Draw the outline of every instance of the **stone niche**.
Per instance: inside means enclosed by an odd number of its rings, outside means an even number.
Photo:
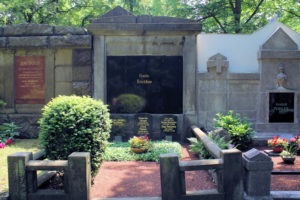
[[[94,49],[93,68],[94,75],[93,96],[97,99],[101,99],[106,103],[110,105],[113,120],[115,125],[113,135],[121,135],[126,138],[135,135],[142,135],[148,133],[152,139],[162,139],[167,136],[171,136],[176,140],[180,140],[184,139],[189,125],[197,122],[196,118],[196,93],[195,89],[196,79],[196,36],[201,30],[201,25],[192,20],[178,18],[149,16],[148,15],[136,16],[120,7],[116,7],[108,13],[97,19],[93,19],[88,26],[88,30],[93,34],[93,45]],[[119,101],[127,94],[127,100]],[[121,127],[125,127],[125,134]]]
[[[297,45],[283,29],[279,28],[273,34],[261,47],[258,54],[258,58],[260,62],[260,69],[261,79],[259,87],[258,103],[257,108],[257,119],[256,128],[257,132],[295,133],[299,131],[300,125],[298,120],[299,118],[299,89],[300,82],[299,78],[300,74],[300,52]]]

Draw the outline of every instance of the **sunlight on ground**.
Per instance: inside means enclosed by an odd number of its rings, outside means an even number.
[[[18,139],[11,145],[9,145],[4,148],[5,149],[0,149],[0,194],[8,191],[8,177],[7,160],[7,156],[16,152],[36,152],[40,150],[39,144],[37,139]]]

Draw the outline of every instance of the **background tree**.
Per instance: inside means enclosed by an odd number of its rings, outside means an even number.
[[[279,20],[300,33],[300,0],[25,0],[0,0],[0,25],[5,25],[23,23],[35,23],[80,26],[85,26],[89,23],[89,19],[99,17],[118,5],[126,9],[136,15],[144,15],[165,16],[189,18],[195,19],[202,23],[204,32],[231,33],[250,33],[264,26],[268,21],[277,16]]]
[[[233,33],[249,33],[262,27],[271,19],[276,15],[280,17],[279,20],[297,30],[300,28],[299,21],[300,10],[299,1],[295,0],[199,0],[185,0],[185,3],[189,5],[193,8],[192,14],[194,19],[196,19],[203,24],[203,31],[206,32]],[[289,23],[285,22],[289,21]]]

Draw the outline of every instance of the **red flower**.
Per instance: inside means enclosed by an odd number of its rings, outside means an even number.
[[[4,149],[6,145],[4,143],[0,143],[0,148]]]
[[[274,136],[273,138],[274,140],[278,140],[279,138],[279,136]]]
[[[7,139],[6,143],[7,145],[12,144],[13,141],[11,139]]]
[[[146,138],[147,142],[149,139],[147,136]]]
[[[290,142],[292,143],[296,143],[296,139],[294,138],[290,138]]]
[[[287,142],[289,141],[285,138],[281,139],[286,142]]]
[[[299,144],[298,149],[300,149],[300,145]]]

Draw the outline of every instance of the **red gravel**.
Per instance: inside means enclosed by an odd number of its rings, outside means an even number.
[[[126,197],[161,196],[160,177],[160,173],[159,164],[152,162],[140,162],[133,161],[129,162],[104,162],[101,167],[99,174],[95,177],[94,184],[92,187],[91,194],[92,198]],[[194,171],[190,172],[186,172],[186,184],[187,190],[197,190],[212,189],[216,187],[207,171]],[[271,184],[271,190],[296,190],[300,191],[300,175],[272,175]],[[283,170],[296,170],[300,171],[300,156],[297,157],[294,165],[290,165],[284,164],[280,157],[272,157],[274,164],[274,170],[278,171]],[[194,153],[187,152],[187,146],[183,145],[182,152],[183,156],[181,160],[190,160],[197,159]]]
[[[92,187],[91,194],[92,198],[127,197],[157,196],[161,196],[160,173],[159,164],[152,162],[143,162],[132,161],[128,162],[104,162],[101,167],[98,175],[95,177],[94,184]],[[186,185],[188,191],[197,190],[212,189],[216,187],[207,171],[193,171],[189,172],[186,172]],[[195,155],[187,151],[186,148],[182,149],[183,156],[181,160],[187,160],[196,159]]]
[[[300,175],[272,175],[271,178],[271,190],[293,190],[300,191]],[[274,165],[273,170],[276,171],[300,171],[300,156],[297,156],[294,165],[289,164],[285,164],[282,160],[281,157],[271,157],[273,161]]]

